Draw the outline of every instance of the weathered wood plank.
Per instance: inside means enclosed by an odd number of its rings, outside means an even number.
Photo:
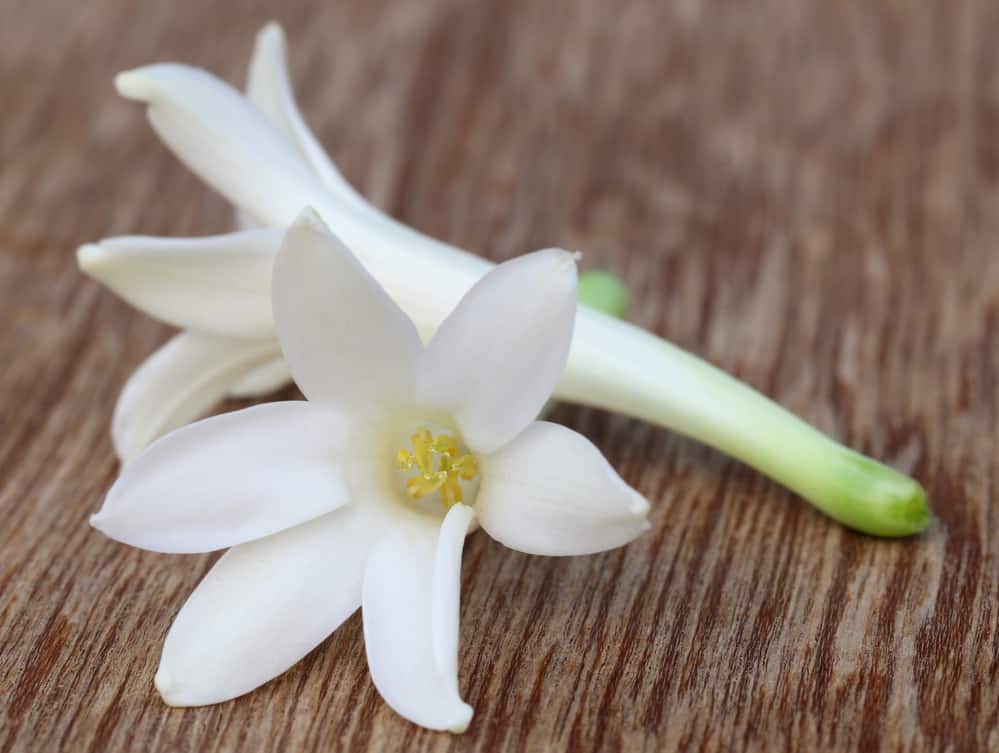
[[[0,323],[0,752],[72,750],[730,750],[999,750],[999,591],[997,473],[999,469],[999,138],[999,6],[986,0],[942,2],[676,2],[310,3],[291,10],[232,2],[136,9],[120,0],[98,0],[71,14],[56,0],[5,7],[0,28]],[[476,536],[467,545],[463,582],[461,685],[477,716],[463,737],[428,733],[400,720],[380,701],[367,675],[357,616],[288,674],[240,700],[210,708],[175,711],[161,704],[150,682],[168,623],[213,558],[158,556],[109,542],[86,525],[116,470],[106,430],[114,400],[128,373],[169,334],[77,274],[72,254],[77,243],[116,233],[200,234],[228,228],[230,211],[158,145],[137,108],[116,98],[110,84],[115,71],[156,59],[183,59],[241,82],[255,30],[272,15],[286,23],[302,109],[349,177],[382,207],[422,230],[499,259],[552,243],[585,249],[588,263],[612,268],[632,285],[635,321],[729,369],[835,436],[916,475],[929,491],[937,518],[920,540],[885,543],[846,532],[752,471],[675,435],[593,410],[564,407],[556,417],[593,438],[621,472],[653,501],[653,532],[621,552],[568,560],[527,557]]]

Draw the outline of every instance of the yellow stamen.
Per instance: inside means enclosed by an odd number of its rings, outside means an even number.
[[[458,441],[454,436],[443,434],[436,437],[428,429],[422,429],[411,435],[412,451],[400,449],[395,457],[399,471],[409,471],[415,467],[419,473],[406,480],[406,493],[414,499],[420,499],[438,491],[445,510],[463,501],[463,491],[460,481],[473,481],[479,474],[478,460],[474,455],[466,454],[462,455]]]

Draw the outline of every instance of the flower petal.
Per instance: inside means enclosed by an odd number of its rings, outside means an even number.
[[[349,424],[343,416],[324,406],[298,401],[265,404],[201,420],[168,434],[126,465],[108,493],[101,511],[91,518],[91,524],[114,539],[144,549],[163,552],[186,553],[217,550],[273,534],[329,512],[347,502],[349,493],[337,463],[343,457]]]
[[[330,191],[303,160],[295,144],[240,92],[205,71],[178,64],[157,64],[122,73],[115,81],[122,96],[147,103],[150,122],[166,145],[193,171],[242,210],[239,222],[245,228],[250,221],[273,227],[287,227],[306,205],[314,208],[407,312],[419,323],[420,331],[428,338],[464,292],[492,265],[483,259],[427,237],[390,218],[362,199],[346,202],[342,192]]]
[[[367,209],[369,205],[347,181],[340,171],[330,159],[306,124],[297,106],[287,70],[285,36],[279,24],[271,21],[258,33],[248,72],[247,97],[276,126],[289,138],[303,159],[326,187],[347,201]]]
[[[218,703],[249,692],[291,667],[334,631],[360,604],[364,565],[379,523],[363,505],[350,504],[332,513],[283,532],[230,549],[208,573],[181,609],[167,636],[155,682],[166,703],[176,706],[191,706]]]
[[[248,371],[281,355],[275,339],[249,340],[197,333],[184,332],[174,337],[142,363],[130,377],[118,399],[112,422],[112,440],[117,454],[123,462],[132,459],[156,438],[199,417],[226,394]]]
[[[263,224],[282,227],[287,225],[304,206],[327,203],[326,190],[299,155],[294,146],[272,123],[237,90],[205,71],[179,64],[162,63],[118,74],[115,85],[124,97],[149,103],[148,116],[153,127],[164,142],[191,170]]]
[[[449,510],[441,524],[434,562],[431,592],[431,630],[434,660],[438,671],[449,689],[455,696],[460,698],[457,679],[460,614],[461,561],[464,541],[475,519],[474,508],[461,504],[456,504]]]
[[[231,388],[228,394],[236,398],[256,398],[268,395],[281,389],[291,383],[292,379],[284,360],[279,357],[251,371]]]
[[[534,422],[511,443],[494,454],[481,458],[483,479],[475,503],[481,525],[493,538],[513,549],[531,554],[550,555],[581,555],[607,550],[627,543],[650,528],[646,518],[649,505],[645,499],[622,480],[595,446],[583,436],[563,426],[546,422]]]
[[[345,201],[344,191],[331,191],[302,158],[296,144],[257,107],[234,88],[204,70],[167,62],[120,73],[115,83],[124,97],[147,103],[150,122],[166,145],[196,174],[263,225],[281,227],[289,225],[306,205],[314,208],[366,263],[381,262],[390,271],[397,262],[412,259],[413,265],[402,274],[403,294],[415,285],[405,280],[424,266],[420,280],[435,280],[446,293],[454,282],[466,288],[491,265],[485,260],[429,238],[385,215],[357,194],[355,201]],[[426,264],[446,260],[447,264],[426,271]],[[414,290],[425,295],[427,288],[416,285]]]
[[[315,213],[306,210],[288,230],[274,267],[273,302],[276,327],[284,357],[298,386],[310,400],[343,407],[344,411],[382,411],[410,399],[415,365],[423,347],[412,323],[342,243],[334,237]]]
[[[473,509],[459,504],[451,508],[439,530],[429,521],[401,525],[378,541],[369,556],[364,579],[362,610],[366,650],[372,679],[385,701],[400,715],[427,728],[463,733],[472,717],[472,708],[461,700],[457,684],[457,659],[461,553],[465,536],[474,518]]]
[[[418,394],[423,401],[451,412],[470,448],[479,453],[490,453],[507,443],[536,418],[558,382],[566,363],[576,310],[576,269],[573,255],[561,250],[548,249],[513,259],[496,267],[471,288],[433,337],[421,362]]]
[[[270,290],[273,261],[283,237],[279,230],[260,229],[202,238],[163,238],[132,236],[113,238],[80,247],[77,253],[79,267],[130,303],[155,318],[180,328],[246,338],[273,336],[273,319],[270,302]]]

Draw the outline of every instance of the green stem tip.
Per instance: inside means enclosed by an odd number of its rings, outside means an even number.
[[[851,528],[870,534],[887,537],[899,537],[921,533],[928,525],[931,517],[926,493],[918,482],[888,466],[828,440],[836,449],[830,448],[828,462],[818,466],[815,480],[801,487],[812,489],[813,503],[836,520]]]

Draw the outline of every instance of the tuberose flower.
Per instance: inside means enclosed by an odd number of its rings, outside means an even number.
[[[537,252],[497,266],[470,289],[424,347],[414,324],[312,211],[306,211],[289,229],[274,265],[273,304],[277,337],[286,362],[308,401],[265,404],[199,421],[159,439],[125,467],[92,524],[116,540],[159,552],[201,552],[230,547],[183,606],[166,639],[155,683],[167,703],[184,706],[221,702],[252,690],[297,662],[360,606],[370,674],[381,695],[399,714],[428,728],[464,731],[473,711],[458,695],[457,669],[460,558],[465,535],[476,523],[500,542],[522,552],[549,555],[588,554],[625,544],[647,529],[647,502],[619,477],[589,440],[563,426],[534,420],[560,377],[569,349],[576,312],[576,274],[573,256],[556,248]]]
[[[231,201],[247,219],[264,227],[199,239],[117,238],[82,247],[77,254],[81,268],[147,313],[184,330],[148,359],[129,380],[116,407],[111,435],[120,458],[127,461],[160,434],[199,417],[227,393],[264,394],[289,379],[274,334],[270,303],[270,272],[282,233],[303,206],[313,206],[412,320],[426,342],[457,302],[493,266],[488,261],[414,231],[379,212],[350,187],[307,129],[293,99],[285,65],[283,36],[275,24],[260,33],[251,64],[246,97],[207,72],[177,64],[157,64],[121,74],[115,82],[122,95],[147,104],[149,121],[165,143],[193,171]],[[852,528],[883,536],[905,536],[924,530],[930,518],[926,494],[917,482],[893,469],[842,446],[736,379],[644,330],[581,306],[566,367],[554,394],[559,399],[588,404],[632,416],[684,433],[745,461],[802,495],[818,508]]]

